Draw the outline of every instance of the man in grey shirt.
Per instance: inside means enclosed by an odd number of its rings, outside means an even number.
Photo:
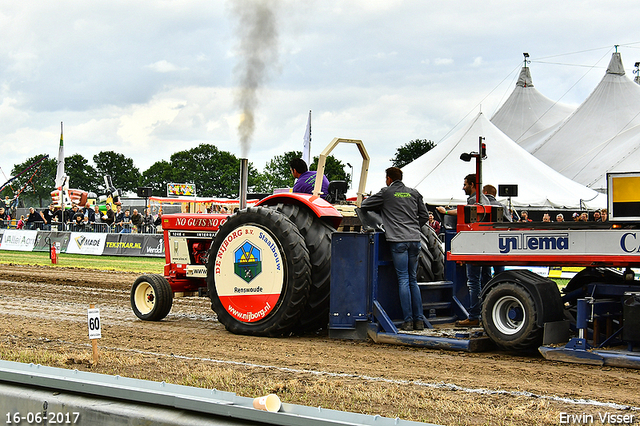
[[[399,168],[391,167],[386,170],[386,181],[387,187],[363,201],[361,208],[365,210],[380,210],[385,231],[385,236],[390,245],[394,265],[398,279],[400,301],[403,314],[403,323],[400,328],[406,331],[424,329],[424,318],[420,291],[417,282],[417,274],[418,258],[420,251],[421,228],[428,220],[428,214],[421,195],[417,190],[405,186],[402,181],[402,172]]]

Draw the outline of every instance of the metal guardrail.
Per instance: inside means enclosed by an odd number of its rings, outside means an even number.
[[[77,232],[102,233],[131,233],[154,234],[158,232],[158,228],[154,225],[147,224],[137,229],[130,223],[125,223],[121,225],[111,225],[104,223],[99,223],[91,222],[80,225],[73,223],[65,223],[55,222],[51,224],[46,224],[43,222],[34,222],[30,223],[25,223],[24,230],[47,230]],[[17,229],[17,220],[0,220],[0,229]]]
[[[0,413],[10,417],[20,410],[19,416],[45,411],[50,415],[64,406],[65,413],[79,412],[76,424],[98,424],[93,421],[99,413],[103,418],[99,424],[121,424],[124,412],[129,425],[150,425],[147,415],[159,410],[171,410],[172,416],[166,415],[151,423],[159,425],[199,424],[204,425],[223,424],[227,425],[246,424],[267,424],[296,426],[363,425],[380,426],[403,425],[425,425],[421,423],[396,419],[283,403],[280,411],[275,413],[253,409],[253,398],[241,397],[233,393],[122,377],[7,361],[0,361]],[[186,422],[188,416],[193,420],[194,416],[200,416],[201,421]],[[114,415],[111,422],[104,420],[105,413]],[[61,400],[65,402],[54,406],[49,402]],[[43,394],[41,390],[56,390],[53,394],[49,391]]]

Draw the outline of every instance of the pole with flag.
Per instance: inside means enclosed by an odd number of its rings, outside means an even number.
[[[307,125],[304,137],[303,145],[302,158],[308,166],[310,165],[311,133],[311,109],[309,113]]]
[[[64,156],[63,135],[63,122],[61,122],[61,134],[60,139],[58,156],[57,163],[57,169],[56,178],[55,182],[56,188],[61,187],[63,183],[65,171],[65,160]]]
[[[57,170],[55,182],[57,193],[58,191],[57,201],[53,201],[55,205],[63,208],[63,209],[71,204],[69,197],[68,184],[68,177],[65,173],[65,163],[63,139],[63,122],[61,122],[61,132],[57,164]]]

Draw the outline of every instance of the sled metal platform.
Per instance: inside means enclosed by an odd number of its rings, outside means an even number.
[[[454,295],[453,282],[441,281],[430,283],[419,283],[424,306],[433,308],[425,310],[426,322],[424,331],[399,331],[396,325],[402,322],[402,312],[400,306],[396,273],[391,258],[390,251],[382,233],[369,233],[335,232],[332,237],[332,259],[329,332],[331,338],[359,340],[370,339],[378,343],[396,344],[429,348],[473,352],[488,350],[493,345],[481,328],[470,329],[453,327],[452,321],[461,316],[466,317],[461,304]],[[437,313],[429,316],[429,311]]]
[[[640,352],[621,349],[615,349],[611,348],[607,349],[592,348],[585,339],[577,338],[572,338],[566,345],[558,346],[542,346],[538,349],[545,359],[549,360],[598,366],[607,366],[640,369]]]

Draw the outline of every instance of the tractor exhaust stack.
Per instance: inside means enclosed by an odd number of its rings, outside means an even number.
[[[246,208],[247,204],[248,179],[248,158],[240,158],[240,180],[239,197],[240,203],[239,207],[241,211]]]

